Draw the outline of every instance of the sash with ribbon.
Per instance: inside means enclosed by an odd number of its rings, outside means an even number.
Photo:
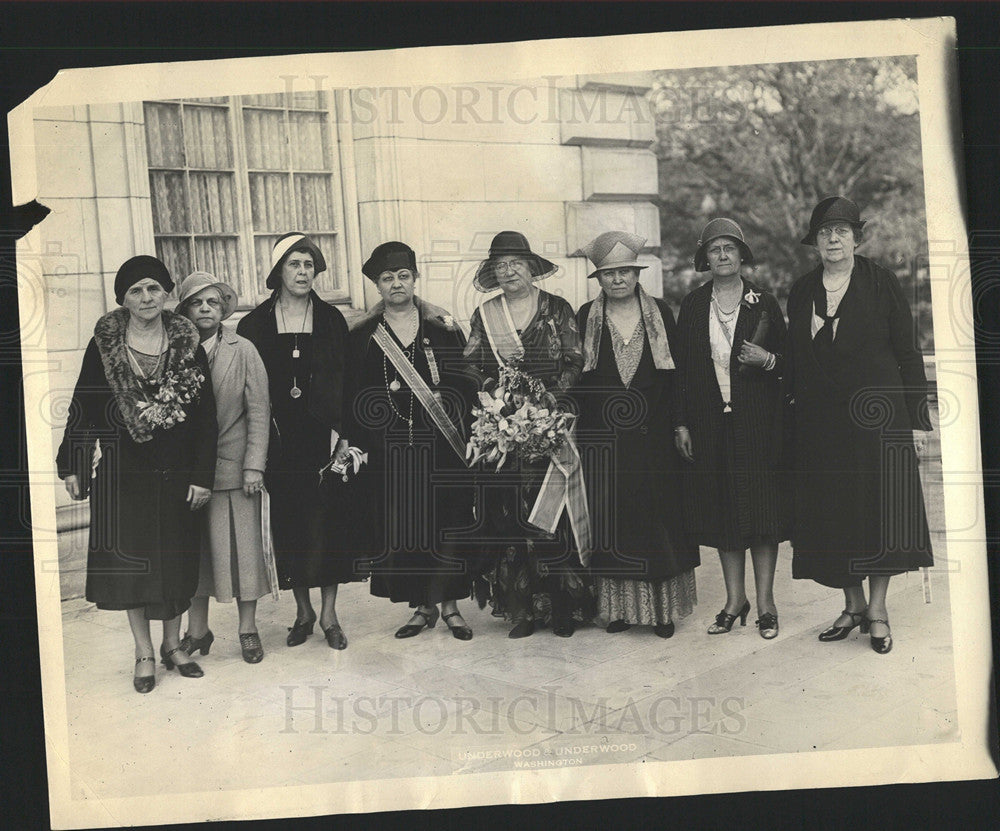
[[[501,294],[482,303],[479,308],[483,323],[490,345],[498,364],[502,366],[511,360],[523,358],[525,351],[513,321],[505,295]]]
[[[585,567],[589,564],[591,553],[591,532],[589,511],[580,457],[571,431],[562,446],[552,457],[528,520],[530,524],[548,533],[554,533],[564,509],[568,515],[576,543],[581,564]],[[504,294],[481,303],[480,312],[488,339],[500,366],[511,359],[524,357],[524,347],[518,335]]]
[[[464,465],[467,464],[465,443],[457,429],[447,414],[438,398],[410,363],[386,329],[380,322],[376,327],[372,336],[403,380],[411,390]],[[436,364],[431,353],[428,357],[428,362],[436,371]]]

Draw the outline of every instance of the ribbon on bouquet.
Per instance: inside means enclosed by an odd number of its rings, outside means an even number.
[[[268,491],[264,487],[261,491],[261,532],[264,561],[270,590],[272,597],[275,601],[279,600],[279,589],[270,518],[270,500]]]
[[[468,464],[466,457],[466,445],[454,424],[449,417],[442,404],[402,352],[381,323],[374,329],[373,338],[393,365],[399,375],[413,393],[464,465]]]
[[[581,566],[588,567],[591,556],[591,532],[589,511],[580,457],[571,432],[560,448],[552,457],[528,521],[532,525],[549,533],[554,533],[564,509],[567,511],[576,542]]]

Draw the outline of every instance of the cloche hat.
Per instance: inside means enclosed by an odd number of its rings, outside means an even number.
[[[212,274],[202,271],[195,271],[186,277],[181,283],[179,289],[179,300],[177,308],[179,309],[190,299],[205,289],[210,287],[218,290],[223,303],[222,318],[224,320],[230,317],[236,310],[238,303],[238,296],[235,290],[227,284],[216,280]]]
[[[272,267],[265,284],[268,289],[277,289],[281,284],[281,270],[285,259],[292,250],[308,249],[313,257],[315,276],[326,270],[327,266],[322,253],[314,242],[307,236],[299,232],[290,232],[281,236],[274,244],[271,257]]]
[[[642,269],[649,267],[638,263],[638,255],[645,246],[646,239],[637,235],[622,231],[610,231],[601,234],[589,243],[576,251],[570,256],[585,256],[593,262],[595,269],[587,278],[596,278],[601,270],[628,267]]]
[[[833,222],[844,222],[848,223],[857,230],[861,230],[866,221],[860,219],[860,212],[856,203],[844,196],[833,196],[824,199],[817,204],[812,213],[807,234],[801,241],[805,245],[816,245],[816,234],[820,227]]]
[[[708,222],[703,229],[697,243],[697,248],[694,260],[695,270],[701,272],[709,270],[709,266],[707,258],[707,248],[710,242],[720,237],[729,237],[735,240],[740,251],[742,262],[751,265],[755,262],[753,254],[746,242],[741,228],[734,220],[727,218],[715,218]]]

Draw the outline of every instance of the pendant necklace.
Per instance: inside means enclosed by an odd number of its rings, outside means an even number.
[[[398,377],[394,377],[392,381],[388,383],[388,389],[394,392],[398,392],[401,387]],[[414,343],[416,338],[416,325],[414,328]],[[416,317],[418,313],[415,307],[414,310],[414,317]],[[419,319],[414,322],[419,325]],[[405,349],[404,354],[409,354]],[[412,363],[412,355],[411,357],[411,365]]]
[[[295,361],[300,358],[300,351],[298,345],[298,335],[304,333],[305,327],[311,306],[311,297],[303,314],[302,322],[299,333],[292,333],[294,338],[291,356]],[[297,373],[293,372],[293,384],[289,392],[290,396],[294,399],[298,399],[302,395],[302,391],[297,384]],[[277,305],[282,322],[282,327],[287,333],[287,328],[282,305],[279,300]]]
[[[388,393],[387,398],[392,410],[399,419],[407,423],[408,433],[408,445],[413,446],[413,428],[414,394],[410,389],[408,415],[404,416],[396,406],[391,393],[399,392],[401,385],[397,375],[390,383],[388,375],[388,362],[387,357],[383,352],[383,374],[386,387]],[[409,347],[402,350],[412,368],[414,365],[417,337],[418,332],[415,331],[413,340]],[[419,317],[416,324],[419,330]]]

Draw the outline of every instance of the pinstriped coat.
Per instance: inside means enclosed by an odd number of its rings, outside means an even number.
[[[716,547],[732,545],[726,527],[738,528],[740,540],[748,545],[752,537],[763,536],[779,541],[787,538],[789,500],[782,489],[782,415],[781,356],[785,349],[786,327],[782,311],[773,295],[743,279],[743,296],[751,289],[760,296],[757,303],[742,301],[734,333],[730,362],[733,445],[728,453],[724,435],[724,405],[712,363],[709,332],[712,279],[690,293],[682,302],[678,318],[675,361],[677,365],[677,392],[673,400],[673,426],[687,426],[692,437],[694,464],[688,464],[684,494],[687,532],[700,544]],[[777,366],[769,372],[753,367],[742,373],[737,359],[742,343],[753,336],[764,309],[771,319],[764,348],[780,357]]]

